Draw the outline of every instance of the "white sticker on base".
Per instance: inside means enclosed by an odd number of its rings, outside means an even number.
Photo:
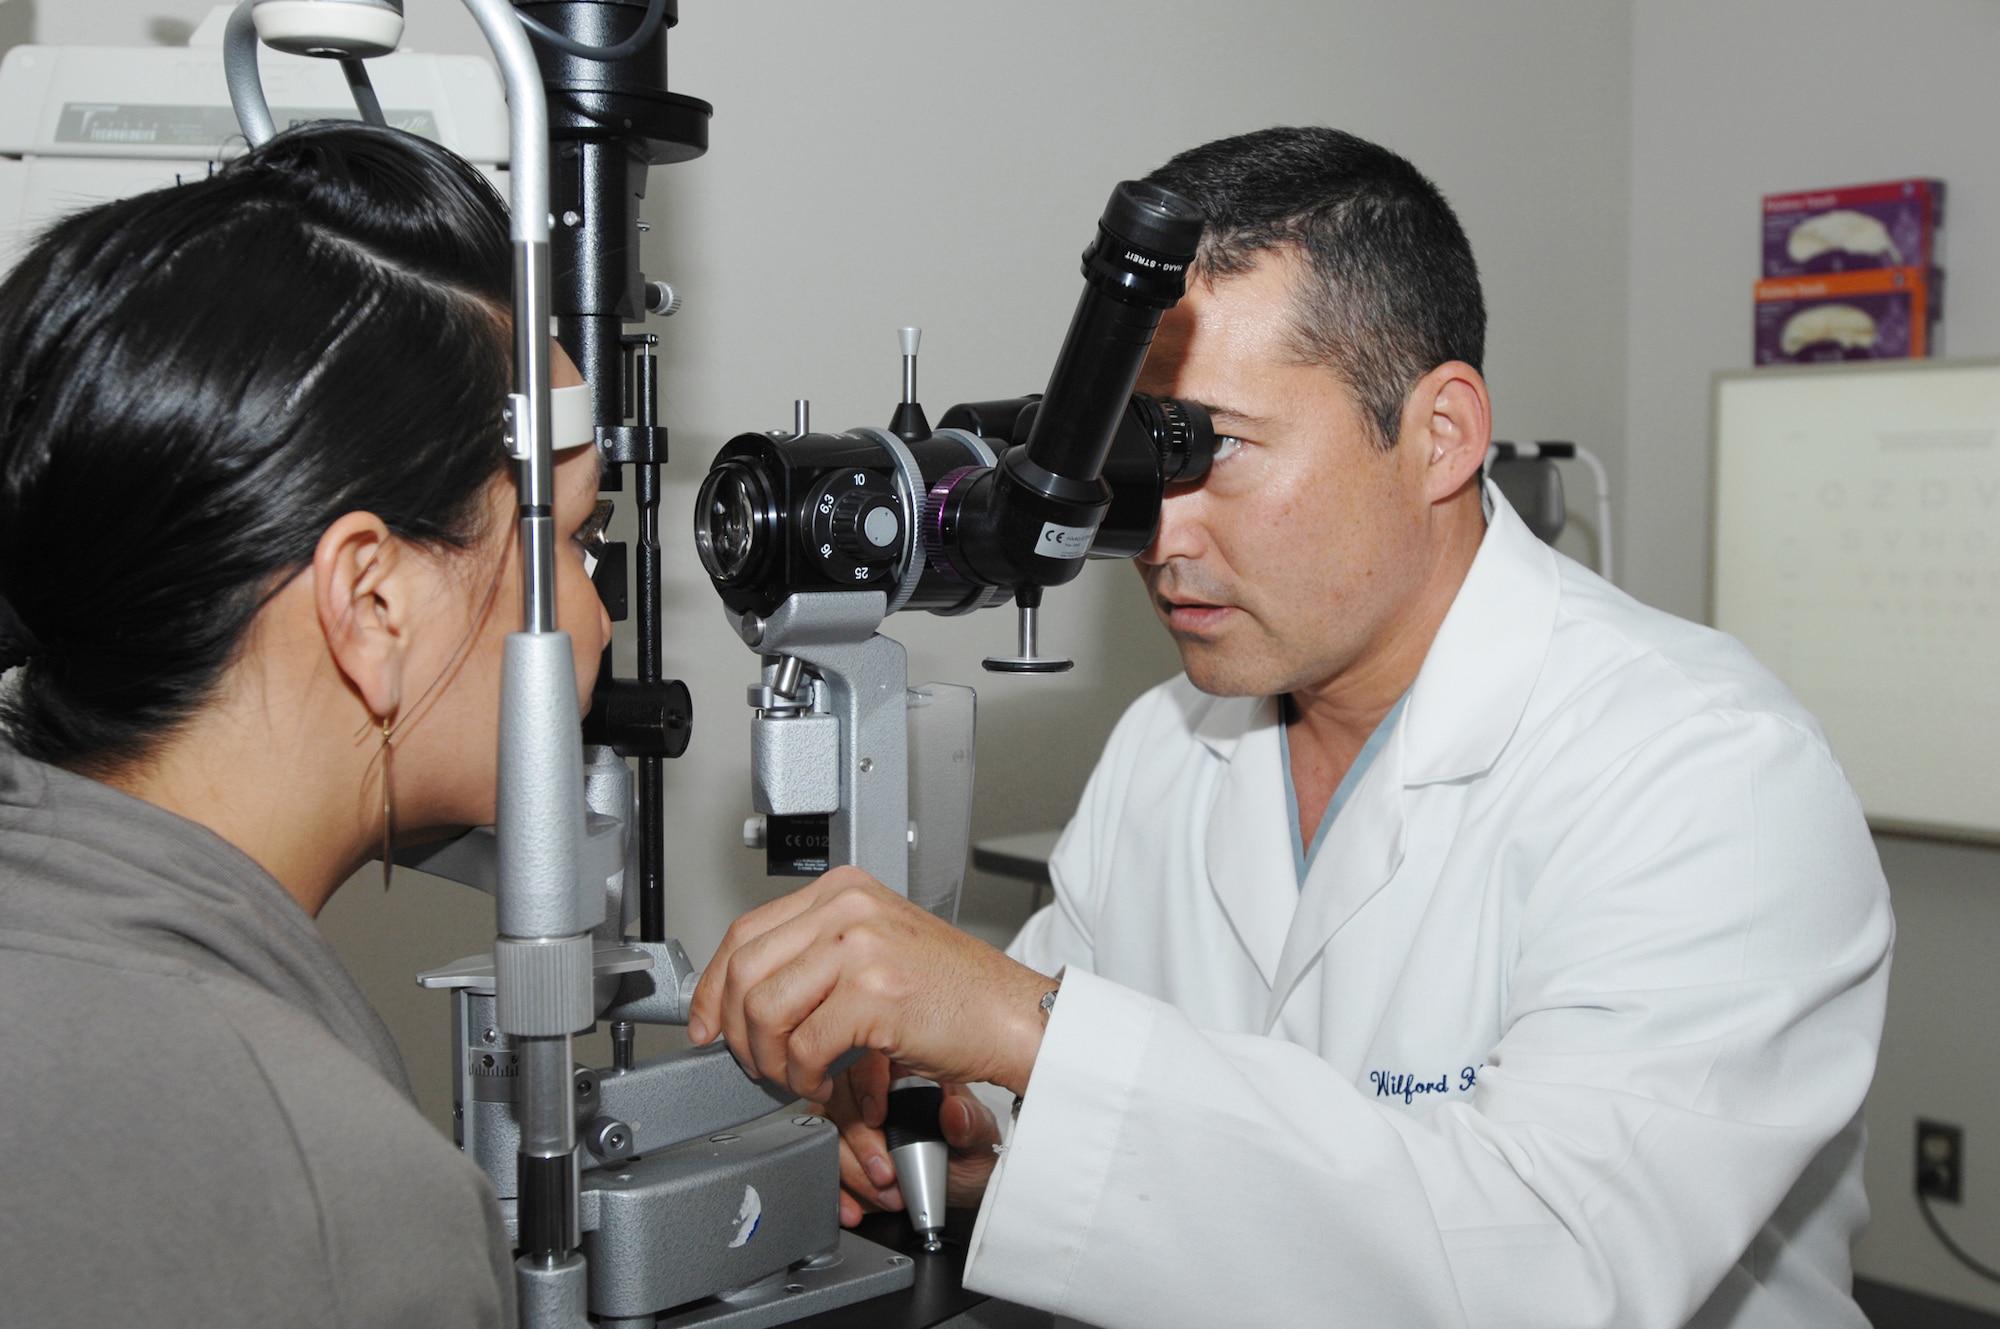
[[[1078,559],[1086,556],[1094,539],[1096,527],[1073,527],[1046,522],[1040,532],[1035,551],[1039,556],[1062,559]]]
[[[730,1250],[744,1246],[754,1235],[761,1221],[761,1200],[754,1187],[746,1185],[738,1216],[738,1227],[735,1237],[729,1244]]]

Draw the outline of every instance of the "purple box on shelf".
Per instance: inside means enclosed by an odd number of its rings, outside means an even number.
[[[1762,276],[1767,279],[1899,267],[1932,268],[1939,264],[1944,182],[1932,179],[1909,179],[1868,185],[1768,196],[1763,199]]]

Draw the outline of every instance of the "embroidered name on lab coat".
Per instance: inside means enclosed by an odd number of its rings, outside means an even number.
[[[1478,1066],[1469,1065],[1461,1068],[1455,1073],[1442,1073],[1435,1079],[1428,1079],[1411,1072],[1369,1071],[1368,1080],[1374,1085],[1377,1097],[1399,1098],[1408,1106],[1418,1097],[1468,1091],[1476,1085]]]

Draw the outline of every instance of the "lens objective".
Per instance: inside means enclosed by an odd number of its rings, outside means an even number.
[[[696,549],[705,569],[717,580],[736,581],[749,569],[758,552],[759,502],[755,478],[737,463],[726,463],[709,473],[697,498]]]

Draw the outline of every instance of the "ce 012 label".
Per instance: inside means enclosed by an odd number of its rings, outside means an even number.
[[[1036,543],[1035,553],[1044,557],[1062,559],[1078,559],[1087,556],[1096,533],[1096,527],[1076,527],[1047,522],[1042,528]]]

